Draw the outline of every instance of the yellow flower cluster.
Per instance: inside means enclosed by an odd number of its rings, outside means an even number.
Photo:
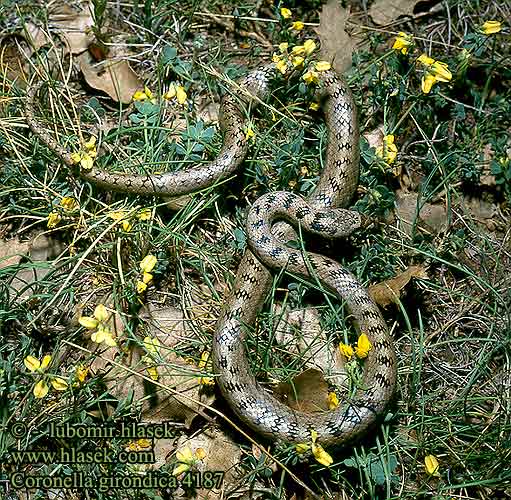
[[[153,360],[160,355],[160,343],[158,339],[159,338],[146,336],[143,341],[144,348],[148,354],[141,357],[141,361],[147,365],[147,371],[152,380],[158,380],[159,374],[156,366]]]
[[[292,16],[292,11],[287,8],[283,7],[279,10],[281,15],[284,20],[291,20]],[[303,30],[305,25],[302,21],[293,21],[295,22],[291,22],[290,29],[297,31],[301,31]]]
[[[388,165],[392,164],[395,160],[397,156],[398,150],[396,145],[394,144],[395,136],[391,134],[384,136],[382,145],[376,148],[376,155],[384,160]]]
[[[426,94],[430,92],[433,85],[438,82],[448,83],[452,78],[452,74],[449,69],[447,64],[441,61],[435,60],[425,54],[423,54],[416,59],[425,67],[425,72],[421,82],[421,86],[422,92]],[[394,42],[392,49],[406,55],[411,47],[413,46],[413,37],[406,33],[400,31]],[[496,29],[500,32],[500,26],[490,24],[486,26],[488,33],[498,32],[492,30]],[[493,21],[489,21],[488,23],[494,23]],[[483,27],[483,31],[485,30],[485,26],[487,23]]]
[[[141,273],[141,278],[137,282],[137,292],[141,294],[147,289],[148,284],[152,281],[153,277],[152,272],[157,262],[157,258],[152,254],[148,254],[140,263],[139,265]]]
[[[74,164],[80,164],[83,169],[88,170],[92,169],[94,161],[97,155],[96,143],[97,139],[95,136],[91,136],[89,140],[84,143],[80,151],[75,152],[70,155],[71,159]]]
[[[79,205],[76,199],[72,197],[67,196],[62,198],[60,202],[58,207],[50,212],[47,219],[47,226],[49,229],[53,228],[66,216],[70,214],[79,208]]]
[[[183,86],[171,83],[167,91],[161,96],[166,100],[171,100],[175,98],[179,104],[184,105],[187,101],[187,94]],[[146,86],[143,91],[139,90],[134,93],[131,100],[140,102],[144,101],[148,101],[156,105],[157,100],[154,96],[153,92]]]
[[[303,70],[307,59],[317,48],[316,44],[313,40],[308,39],[301,45],[296,45],[290,49],[288,42],[279,43],[279,53],[272,54],[272,60],[275,64],[276,69],[284,76],[291,69]],[[330,70],[332,65],[326,61],[309,61],[307,71],[302,75],[302,79],[309,85],[319,83],[319,73]]]
[[[39,359],[29,355],[24,359],[24,363],[27,369],[32,373],[37,373],[43,377],[34,385],[33,394],[36,398],[41,399],[47,395],[49,391],[49,386],[46,380],[49,377],[51,385],[56,391],[65,391],[68,387],[67,381],[61,377],[45,374],[46,370],[50,364],[52,357],[49,355],[45,355],[40,361]]]
[[[89,330],[93,331],[91,338],[92,341],[100,344],[104,342],[107,346],[112,347],[117,345],[112,332],[108,323],[110,316],[106,307],[102,304],[98,304],[95,309],[92,317],[82,316],[78,319],[79,324]]]
[[[174,84],[170,84],[169,88],[165,94],[163,94],[163,98],[167,100],[171,100],[176,98],[177,102],[182,105],[186,104],[187,100],[187,94],[183,86]]]
[[[185,472],[189,471],[198,462],[202,460],[206,457],[206,453],[203,448],[197,448],[194,453],[189,446],[184,447],[184,448],[177,450],[176,455],[177,460],[179,464],[174,469],[172,473],[173,476],[179,476]]]
[[[198,368],[203,371],[210,368],[211,363],[209,359],[211,353],[204,351],[201,355],[201,359],[198,364]],[[210,386],[215,384],[214,378],[207,376],[203,376],[199,378],[199,384],[203,385]]]
[[[452,75],[446,63],[436,60],[423,53],[417,60],[419,62],[425,67],[425,73],[422,79],[421,86],[422,90],[425,94],[429,93],[433,85],[438,82],[442,82],[446,83],[452,80]]]
[[[367,357],[368,353],[372,348],[372,345],[369,339],[365,333],[362,333],[359,337],[355,348],[347,344],[341,343],[339,345],[339,349],[342,355],[349,360],[353,357],[354,353],[358,358],[362,359]]]
[[[318,462],[327,467],[329,467],[333,462],[333,458],[325,451],[321,445],[317,443],[318,434],[316,430],[311,430],[311,439],[310,443],[300,443],[295,446],[295,449],[298,454],[303,454],[310,450],[311,450],[313,455]]]
[[[133,217],[132,216],[136,217],[138,220],[145,221],[150,219],[152,215],[152,210],[149,208],[142,208],[133,214],[132,212],[122,209],[111,211],[106,215],[113,220],[117,221],[118,225],[122,227],[124,231],[129,232],[133,226],[131,221]]]
[[[410,35],[403,32],[399,32],[393,44],[392,49],[402,53],[404,55],[406,55],[409,49],[409,48],[413,46],[413,37]]]

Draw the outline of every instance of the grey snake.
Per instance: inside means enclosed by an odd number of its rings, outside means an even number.
[[[396,382],[396,361],[393,346],[385,323],[377,306],[355,277],[334,260],[321,255],[289,248],[283,242],[298,238],[291,224],[328,238],[343,236],[364,225],[364,218],[359,213],[345,209],[357,189],[359,173],[358,129],[355,105],[348,85],[330,69],[321,73],[316,95],[321,99],[328,129],[328,140],[324,169],[313,192],[305,199],[288,192],[269,193],[254,202],[247,219],[248,248],[239,266],[232,292],[218,321],[213,341],[212,354],[217,383],[226,401],[242,421],[265,437],[292,443],[306,443],[311,441],[311,431],[317,431],[317,441],[323,445],[343,444],[361,436],[383,412],[393,393]],[[317,278],[325,288],[344,300],[358,330],[367,335],[373,347],[365,361],[362,387],[353,399],[331,411],[307,413],[291,409],[265,390],[252,374],[244,347],[246,327],[253,324],[272,286],[272,269],[283,268],[306,278]],[[183,171],[149,175],[113,173],[96,168],[80,171],[80,176],[102,188],[137,194],[177,196],[187,194],[212,185],[233,173],[243,161],[247,153],[248,143],[245,133],[247,122],[244,108],[270,97],[270,81],[275,70],[271,65],[252,71],[238,83],[243,92],[228,94],[222,99],[220,111],[220,127],[224,135],[223,145],[216,159]],[[26,118],[31,129],[66,165],[76,167],[70,155],[40,124],[35,115],[35,102],[44,81],[30,87],[27,95]]]

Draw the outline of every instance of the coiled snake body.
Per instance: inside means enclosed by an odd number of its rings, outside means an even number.
[[[360,213],[337,209],[347,206],[358,184],[358,131],[355,108],[349,88],[333,71],[322,72],[317,92],[322,99],[329,135],[324,168],[316,187],[306,201],[294,194],[282,192],[268,194],[256,201],[249,213],[247,227],[249,247],[239,266],[233,290],[217,325],[212,352],[218,386],[233,410],[246,424],[268,438],[298,443],[310,442],[312,429],[318,433],[318,441],[324,445],[345,443],[361,435],[382,412],[392,395],[396,378],[395,354],[385,324],[377,307],[355,277],[333,260],[320,255],[290,249],[282,243],[297,237],[290,224],[276,220],[284,219],[323,236],[334,237],[345,235],[364,224]],[[358,329],[367,334],[373,346],[364,365],[363,388],[352,401],[332,411],[310,414],[293,410],[277,400],[258,383],[251,372],[244,346],[244,326],[252,324],[271,288],[272,275],[269,269],[281,267],[306,277],[314,276],[345,301]],[[246,120],[243,108],[269,96],[269,82],[274,69],[270,66],[255,70],[239,82],[240,91],[236,96],[228,95],[222,100],[220,126],[225,135],[222,149],[215,160],[188,170],[158,175],[139,175],[112,173],[96,169],[79,172],[82,177],[104,188],[134,193],[176,196],[196,191],[230,175],[242,163],[248,148],[245,133]],[[35,117],[33,104],[42,83],[32,87],[28,94],[26,117],[33,132],[69,166],[73,165],[71,155],[44,130]]]

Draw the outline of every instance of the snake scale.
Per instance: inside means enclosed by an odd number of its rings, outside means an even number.
[[[321,445],[344,444],[362,435],[384,410],[393,393],[396,381],[396,363],[394,350],[384,321],[378,308],[352,274],[330,258],[289,248],[281,242],[298,237],[290,223],[322,236],[331,237],[345,236],[364,224],[363,217],[356,212],[344,209],[349,203],[358,185],[359,165],[358,143],[359,137],[355,106],[348,85],[330,69],[321,73],[317,95],[322,101],[329,135],[324,169],[314,190],[306,200],[287,192],[270,193],[257,200],[250,210],[247,221],[248,248],[242,258],[230,297],[217,324],[212,350],[213,364],[220,390],[232,409],[243,422],[267,438],[294,443],[310,443],[312,430],[316,431]],[[358,330],[367,334],[373,347],[365,361],[362,387],[353,399],[332,411],[309,413],[294,410],[279,401],[262,387],[251,372],[244,347],[245,327],[253,323],[272,287],[272,269],[283,268],[304,277],[315,277],[328,289],[344,300]],[[224,139],[220,154],[212,161],[187,170],[155,175],[112,173],[95,168],[80,171],[81,177],[103,188],[131,193],[176,196],[190,193],[211,185],[233,173],[244,160],[248,147],[245,131],[247,125],[245,108],[268,98],[274,67],[270,65],[253,71],[239,81],[240,93],[226,95],[221,101],[220,124]],[[31,87],[27,95],[26,116],[31,131],[69,166],[74,166],[71,156],[39,123],[35,115],[35,101],[45,81]]]

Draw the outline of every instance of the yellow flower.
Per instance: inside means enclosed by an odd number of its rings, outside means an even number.
[[[142,260],[139,265],[140,265],[140,270],[144,273],[150,273],[154,268],[157,262],[157,258],[153,255],[152,254],[148,254]]]
[[[59,204],[67,211],[73,211],[78,208],[78,203],[76,199],[75,198],[66,196],[67,197],[63,197]]]
[[[75,370],[75,376],[79,383],[83,383],[85,380],[89,372],[89,367],[87,366],[82,365],[78,365]]]
[[[429,67],[430,66],[434,63],[435,60],[424,53],[416,59],[424,65]]]
[[[173,99],[176,95],[176,87],[174,84],[170,84],[167,92],[163,94],[163,98],[167,100]]]
[[[362,333],[359,337],[356,348],[355,349],[356,356],[362,359],[367,357],[368,353],[372,348],[372,345],[368,338],[366,334]]]
[[[151,219],[152,215],[152,209],[150,208],[144,208],[138,211],[137,218],[142,221],[146,221]]]
[[[153,101],[154,103],[154,98],[153,94],[150,89],[146,86],[145,85],[144,90],[145,91],[140,91],[140,90],[135,92],[132,97],[132,100],[137,101],[143,101],[148,99]]]
[[[147,352],[154,354],[158,354],[161,345],[159,339],[156,337],[152,337],[146,336],[143,341],[144,348],[145,348]]]
[[[333,458],[325,451],[321,445],[313,443],[312,446],[312,452],[316,460],[316,461],[325,466],[328,467],[333,463]]]
[[[208,366],[210,363],[209,364],[209,359],[210,353],[206,351],[204,351],[201,355],[201,359],[198,364],[198,368],[201,370],[205,370]],[[214,378],[205,376],[207,377],[200,377],[199,380],[199,384],[202,385],[214,385],[215,383]]]
[[[94,342],[99,344],[104,343],[108,346],[113,347],[117,345],[115,340],[112,334],[109,329],[100,325],[96,331],[91,335],[91,340]]]
[[[147,99],[147,96],[144,91],[140,91],[140,90],[134,93],[132,97],[132,100],[137,101],[142,101]]]
[[[395,136],[391,134],[384,136],[382,145],[376,148],[376,155],[383,159],[386,163],[391,164],[395,161],[398,151],[397,146],[394,144]]]
[[[501,31],[502,29],[502,23],[498,21],[490,20],[491,21],[486,21],[482,26],[482,32],[487,35],[495,34]]]
[[[41,380],[35,385],[33,389],[33,393],[36,398],[41,399],[45,397],[48,394],[49,388],[48,384],[43,380]]]
[[[342,355],[346,357],[349,361],[353,356],[354,354],[354,352],[353,348],[349,345],[342,343],[339,344],[339,349]]]
[[[183,105],[186,103],[187,99],[187,94],[183,86],[179,85],[177,86],[176,87],[176,97],[179,104]]]
[[[307,452],[310,448],[310,445],[305,443],[300,443],[295,445],[295,449],[298,454],[303,454]]]
[[[329,62],[325,61],[318,61],[315,65],[315,69],[318,71],[327,71],[331,69],[331,65]]]
[[[90,330],[95,330],[91,336],[91,341],[98,343],[104,343],[109,346],[115,346],[116,343],[107,324],[109,318],[109,314],[106,308],[103,304],[98,304],[95,309],[92,317],[83,316],[78,319],[79,324]]]
[[[50,355],[45,355],[41,361],[34,357],[29,355],[24,359],[24,363],[27,368],[30,372],[35,372],[37,371],[41,373],[44,372],[49,365],[52,359]]]
[[[146,369],[151,379],[157,381],[159,378],[159,374],[157,369],[155,366],[151,366]]]
[[[96,147],[95,147],[97,139],[96,137],[92,135],[89,139],[89,140],[84,143],[84,148],[88,151],[94,151],[93,156],[95,156],[96,152]]]
[[[142,294],[147,288],[147,284],[139,280],[136,282],[137,293]]]
[[[434,455],[429,455],[425,457],[424,461],[426,469],[428,473],[428,474],[440,477],[440,475],[438,471],[439,467],[439,463],[437,459]]]
[[[431,66],[430,71],[436,79],[437,81],[444,82],[449,82],[452,78],[452,74],[449,69],[447,64],[443,62],[439,61],[435,61]]]
[[[428,73],[422,78],[421,85],[421,89],[423,93],[429,93],[431,89],[433,84],[436,82],[436,78],[432,75]]]
[[[53,211],[48,215],[47,222],[47,227],[50,229],[54,228],[62,219],[62,216],[57,212]]]
[[[134,441],[130,441],[126,447],[125,448],[126,451],[142,451],[140,450],[151,448],[151,441],[147,439],[142,438]]]
[[[67,381],[60,377],[56,377],[50,381],[55,390],[61,391],[65,391],[68,387],[68,385]]]
[[[76,164],[80,162],[81,158],[81,153],[77,152],[73,152],[70,156],[72,161]]]
[[[403,32],[399,32],[393,44],[392,49],[399,51],[403,54],[407,53],[409,48],[413,45],[413,37],[410,35]]]
[[[300,56],[295,56],[297,57],[293,57],[291,60],[292,65],[296,68],[303,66],[304,60],[304,58]]]
[[[284,19],[287,19],[291,17],[292,13],[290,9],[286,8],[281,8],[280,11],[281,14]]]
[[[86,153],[83,153],[81,157],[80,164],[85,170],[88,170],[92,169],[93,165],[93,158],[90,154]]]
[[[282,60],[282,56],[276,53],[273,53],[272,58],[272,62],[277,63]]]
[[[337,396],[335,392],[329,392],[328,397],[328,401],[329,409],[332,410],[333,410],[339,406],[339,401]]]
[[[247,125],[245,136],[247,141],[248,140],[252,138],[255,137],[255,134],[253,130],[250,125],[248,127]]]
[[[309,109],[314,110],[312,111],[317,111],[319,108],[319,104],[318,102],[314,102],[309,105]]]
[[[323,465],[329,467],[333,462],[332,457],[324,450],[322,446],[317,443],[318,434],[316,430],[311,430],[312,452],[316,460]]]
[[[304,42],[303,47],[304,51],[307,56],[312,54],[315,50],[316,48],[316,44],[313,40],[309,39]]]
[[[184,472],[188,471],[197,461],[202,460],[207,456],[205,452],[202,448],[198,448],[194,454],[188,445],[187,447],[181,449],[176,452],[176,458],[180,464],[173,471],[171,475],[178,476]]]
[[[313,71],[307,71],[302,77],[303,80],[309,85],[314,83],[315,84],[319,83],[319,76],[317,72]]]
[[[426,73],[423,77],[421,83],[421,88],[424,93],[429,93],[433,85],[437,82],[448,82],[452,79],[452,75],[446,63],[434,60],[425,54],[422,54],[417,60],[423,64],[426,68]]]
[[[292,23],[291,28],[292,29],[298,31],[299,31],[303,30],[304,26],[304,23],[300,21],[296,21]]]
[[[291,53],[293,55],[301,55],[305,54],[305,46],[303,45],[297,45],[292,48]]]
[[[287,42],[283,42],[279,44],[279,50],[281,53],[285,53],[287,51],[289,44]],[[276,62],[275,60],[274,62]]]
[[[280,74],[285,74],[287,70],[287,62],[281,59],[276,63],[276,69],[282,73]]]

